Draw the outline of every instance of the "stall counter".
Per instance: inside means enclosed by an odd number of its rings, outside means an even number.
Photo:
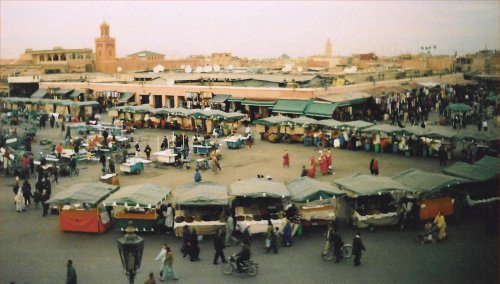
[[[64,209],[60,211],[59,216],[60,229],[63,231],[84,232],[99,233],[103,233],[107,231],[111,225],[111,221],[107,211],[104,211],[100,213],[97,212],[97,209],[85,210],[66,210]]]

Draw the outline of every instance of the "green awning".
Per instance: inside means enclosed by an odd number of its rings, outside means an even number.
[[[141,184],[129,186],[124,187],[112,194],[102,202],[107,206],[124,205],[132,206],[147,207],[149,208],[156,207],[171,193],[171,189],[167,186],[159,186],[151,184],[145,183],[147,184]]]
[[[498,178],[498,172],[490,170],[487,168],[478,165],[461,162],[457,162],[452,165],[445,168],[442,171],[446,174],[454,176],[473,180],[482,182],[490,180],[494,178]]]
[[[227,188],[224,184],[207,181],[203,181],[199,182],[193,182],[186,184],[180,186],[176,188],[174,197],[174,201],[176,205],[187,205],[191,206],[195,205],[199,206],[216,205],[221,205],[225,206],[229,205],[228,197]]]
[[[241,103],[245,101],[245,98],[241,97],[232,97],[232,96],[226,100],[229,102],[237,102]]]
[[[52,203],[59,204],[81,204],[86,203],[95,206],[102,200],[118,189],[118,186],[114,185],[111,185],[99,182],[88,182],[86,183],[81,183],[72,185],[71,187],[63,190],[54,195],[52,198],[47,201],[47,203],[52,204]]]
[[[402,129],[397,126],[392,125],[388,124],[377,124],[363,129],[361,132],[366,133],[372,133],[381,132],[389,134],[392,133],[400,131]]]
[[[77,98],[80,94],[81,92],[78,90],[73,90],[69,95],[68,97],[72,99],[73,99]]]
[[[465,183],[472,182],[471,180],[461,178],[442,174],[438,173],[431,173],[422,171],[417,169],[411,168],[400,173],[393,177],[393,179],[411,188],[409,192],[415,193],[419,193],[437,191],[448,187]]]
[[[127,92],[123,93],[117,103],[127,103],[131,97],[133,97],[135,93],[130,92]]]
[[[281,99],[276,101],[276,103],[273,108],[273,112],[281,113],[300,114],[304,114],[304,111],[309,102],[310,101],[302,100],[297,100]]]
[[[357,121],[340,122],[340,124],[337,128],[342,128],[356,129],[358,130],[363,129],[367,127],[369,127],[373,125],[373,123],[368,122],[360,120],[355,120]]]
[[[276,115],[278,116],[273,116],[256,120],[254,122],[255,124],[262,125],[270,126],[271,125],[278,125],[292,123],[292,119],[289,117],[284,116],[280,115]]]
[[[48,91],[47,89],[40,89],[42,88],[39,89],[33,93],[30,97],[33,98],[43,98],[47,95]]]
[[[253,100],[249,100],[245,99],[242,103],[242,105],[258,106],[269,107],[273,107],[275,103],[275,101],[267,101]]]
[[[336,107],[338,107],[351,106],[365,103],[367,100],[367,98],[357,98],[359,99],[355,99],[341,102],[336,103]]]
[[[494,171],[498,173],[500,173],[500,158],[496,157],[488,156],[484,156],[484,157],[475,163],[475,165],[477,165],[492,171]]]
[[[342,178],[334,180],[334,183],[338,185],[340,189],[350,192],[350,195],[354,197],[358,196],[362,196],[379,195],[385,193],[389,193],[407,191],[411,190],[409,187],[389,177],[381,176],[376,176],[368,174],[364,174],[358,173]]]
[[[346,194],[335,186],[327,182],[322,182],[315,179],[310,178],[306,176],[295,179],[288,183],[286,186],[290,193],[290,197],[292,201],[297,202],[310,202],[322,199],[326,199]]]
[[[212,103],[223,103],[231,97],[231,95],[214,95],[214,97],[212,97],[211,102]]]
[[[232,196],[236,196],[254,198],[265,197],[280,198],[284,198],[289,196],[289,192],[284,183],[282,182],[260,178],[252,178],[248,179],[240,180],[233,183],[229,186],[229,194]]]
[[[332,118],[333,113],[337,107],[336,104],[332,103],[324,103],[310,102],[306,107],[305,112],[304,110],[305,115],[310,116],[323,117],[328,118]]]

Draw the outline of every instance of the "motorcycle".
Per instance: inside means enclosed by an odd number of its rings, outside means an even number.
[[[239,273],[245,273],[249,276],[253,277],[257,275],[258,271],[258,263],[255,262],[251,260],[245,261],[242,263],[241,270],[238,270],[237,267],[236,261],[236,257],[237,256],[234,255],[230,256],[228,260],[229,260],[223,270],[224,275],[231,275],[235,270]]]

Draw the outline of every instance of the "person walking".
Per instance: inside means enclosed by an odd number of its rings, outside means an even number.
[[[167,234],[173,233],[174,221],[174,211],[171,203],[168,203],[167,208],[165,212],[165,224],[167,232]]]
[[[102,172],[104,176],[106,169],[106,158],[104,154],[105,153],[101,153],[99,160],[100,164],[101,162],[102,168]]]
[[[161,249],[159,253],[155,259],[155,261],[161,260],[160,271],[160,278],[162,275],[162,271],[164,266],[165,258],[166,260],[167,248],[169,246],[165,243],[163,243]]]
[[[194,182],[200,182],[202,180],[201,173],[200,173],[198,168],[196,168],[195,171],[194,178]]]
[[[41,200],[43,209],[43,217],[45,217],[47,215],[49,207],[49,204],[45,202],[49,200],[51,195],[51,190],[50,183],[46,178],[44,183],[41,196]]]
[[[174,259],[173,253],[170,247],[167,246],[166,251],[166,257],[165,255],[164,265],[161,274],[160,280],[162,281],[166,281],[168,277],[170,277],[175,280],[179,280],[178,279],[176,272],[173,267]]]
[[[184,225],[183,230],[183,236],[182,234],[183,242],[183,246],[181,250],[182,254],[183,252],[183,257],[186,258],[186,256],[190,253],[189,246],[190,237],[191,233],[188,225]]]
[[[140,151],[141,150],[140,147],[139,141],[137,141],[134,147],[135,147],[136,153],[135,152],[135,157],[139,157]]]
[[[226,221],[225,243],[226,248],[227,247],[231,246],[231,241],[234,240],[237,242],[237,238],[236,240],[235,237],[233,237],[234,228],[235,230],[234,217],[231,215],[229,215]]]
[[[287,150],[285,148],[283,156],[283,162],[282,166],[285,167],[289,168],[289,155]]]
[[[338,262],[342,259],[342,255],[341,250],[344,243],[339,233],[336,229],[333,229],[332,235],[331,235],[334,253],[335,255],[335,263],[340,263]]]
[[[16,206],[16,210],[18,213],[23,211],[23,209],[25,202],[23,195],[23,194],[22,190],[18,190],[16,195],[14,199],[15,201]]]
[[[355,236],[353,240],[353,253],[355,257],[354,260],[354,266],[358,266],[361,265],[361,262],[360,262],[362,254],[362,251],[366,251],[366,249],[362,241],[360,236],[360,232],[358,231]]]
[[[219,257],[223,263],[226,263],[227,261],[224,254],[224,251],[223,251],[225,247],[223,238],[222,237],[222,231],[220,230],[219,229],[214,239],[214,245],[215,253],[213,263],[215,266],[216,264],[217,266]]]
[[[110,173],[114,174],[115,172],[116,174],[116,169],[114,159],[111,157],[109,157],[108,160],[108,165]]]
[[[266,253],[270,253],[271,250],[273,250],[276,255],[278,252],[278,244],[279,232],[279,228],[277,227],[275,227],[274,231],[270,232],[270,235],[268,236],[270,239],[270,244],[266,251]]]
[[[283,230],[283,245],[284,247],[288,247],[292,246],[292,227],[289,219],[287,219],[286,223]]]
[[[33,196],[31,190],[31,186],[26,178],[22,186],[22,193],[23,195],[25,208],[28,208],[31,202],[31,197]]]
[[[189,247],[190,261],[195,262],[193,261],[197,261],[201,260],[199,258],[200,249],[198,245],[198,236],[195,228],[191,228],[191,233],[189,241]]]
[[[438,153],[440,161],[440,166],[446,166],[447,160],[447,155],[444,144],[442,144],[439,149]]]
[[[444,216],[441,211],[439,211],[434,220],[434,225],[439,229],[438,236],[437,235],[439,241],[446,239],[447,236],[446,231],[446,222]]]
[[[59,142],[55,148],[55,150],[57,154],[58,159],[61,159],[62,151],[63,150],[61,142],[60,144]]]
[[[377,160],[373,157],[372,158],[370,162],[370,167],[369,165],[370,173],[373,175],[378,175],[379,173],[379,165]]]
[[[77,284],[77,276],[75,268],[74,269],[72,260],[68,260],[67,265],[67,269],[66,284]]]
[[[144,150],[145,154],[146,154],[147,160],[150,160],[150,156],[151,152],[152,151],[150,146],[148,145],[150,144],[147,144]]]

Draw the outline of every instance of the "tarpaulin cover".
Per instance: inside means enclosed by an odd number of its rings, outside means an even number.
[[[289,196],[289,192],[283,182],[276,181],[272,180],[255,178],[240,180],[234,183],[229,186],[229,194],[233,196],[252,197],[252,198],[263,197],[268,197],[283,198]]]
[[[476,181],[487,181],[494,178],[498,178],[498,170],[496,171],[491,170],[478,165],[461,162],[457,162],[443,169],[443,173],[450,175],[468,179]]]
[[[370,132],[371,133],[377,132],[392,133],[396,132],[402,129],[397,126],[396,126],[388,124],[377,124],[363,129],[362,128],[361,132],[366,133]]]
[[[342,122],[340,126],[339,124],[339,128],[344,127],[345,127],[353,129],[361,129],[372,126],[374,124],[372,123],[361,120],[357,120],[355,121]]]
[[[472,108],[472,107],[466,104],[462,103],[457,103],[455,104],[450,104],[448,107],[448,109],[452,112],[467,112],[473,109]]]
[[[203,181],[199,182],[194,182],[182,185],[176,188],[174,196],[175,204],[178,205],[228,205],[228,197],[227,188],[224,184],[207,181]]]
[[[60,229],[64,231],[85,232],[99,233],[107,231],[111,225],[111,222],[107,222],[105,225],[101,220],[100,216],[95,210],[88,211],[84,210],[80,211],[70,210],[61,210],[59,217]],[[108,214],[105,211],[104,214]]]
[[[106,206],[119,205],[124,205],[126,202],[128,206],[136,206],[138,203],[140,207],[154,207],[162,202],[171,192],[171,188],[167,186],[159,186],[151,184],[145,183],[147,184],[141,184],[124,187],[115,192],[108,197],[103,201]]]
[[[346,190],[359,196],[366,196],[392,192],[393,191],[409,191],[412,189],[407,186],[389,177],[358,173],[343,178],[337,179],[334,181],[342,190]]]
[[[442,174],[438,173],[431,173],[422,171],[417,169],[411,168],[400,173],[393,177],[393,179],[405,185],[411,187],[410,192],[430,192],[435,191],[451,186],[465,183],[472,182],[471,180],[461,178]]]
[[[326,199],[346,194],[335,186],[327,182],[322,182],[311,178],[306,176],[307,177],[301,177],[291,181],[286,186],[290,193],[291,200],[295,202],[310,202],[321,199]]]
[[[87,183],[81,183],[72,185],[69,189],[66,189],[56,194],[50,199],[46,202],[48,203],[67,204],[86,203],[94,206],[118,189],[118,186],[97,182],[89,182]]]

